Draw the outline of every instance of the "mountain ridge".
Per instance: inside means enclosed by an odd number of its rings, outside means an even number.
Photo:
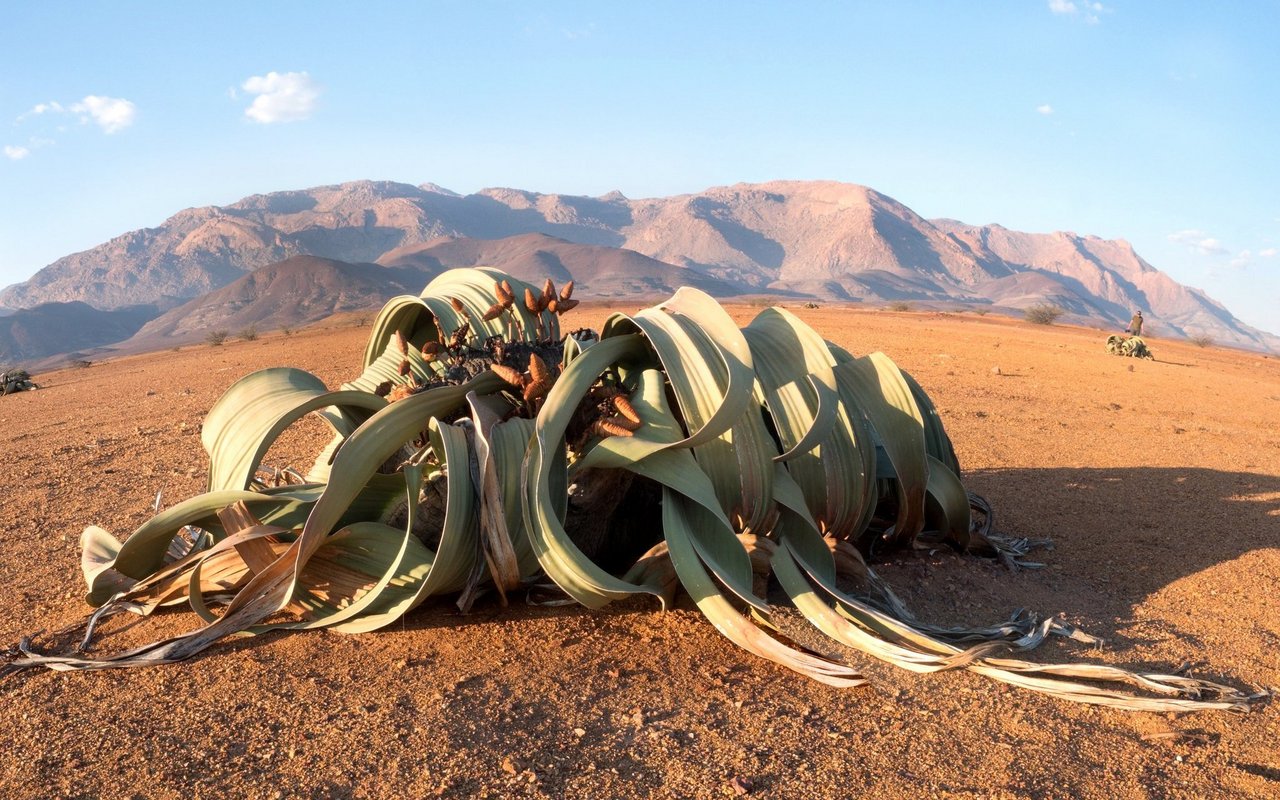
[[[543,235],[571,245],[615,249],[624,255],[591,251],[600,263],[625,264],[647,275],[686,276],[722,295],[776,293],[868,302],[900,301],[947,302],[1016,309],[1042,302],[1055,302],[1076,317],[1109,326],[1123,324],[1134,309],[1142,308],[1154,333],[1177,336],[1207,335],[1220,343],[1280,352],[1280,337],[1248,327],[1203,291],[1180,285],[1142,258],[1128,242],[1066,232],[1022,233],[997,224],[973,225],[947,218],[925,219],[899,201],[867,186],[829,181],[782,181],[714,187],[691,194],[633,200],[616,191],[595,198],[492,186],[464,196],[433,184],[414,185],[389,181],[356,181],[342,184],[252,195],[228,205],[183,209],[158,226],[125,233],[94,248],[59,259],[28,280],[0,291],[0,306],[18,309],[52,301],[81,301],[104,309],[193,298],[225,286],[251,271],[296,256],[308,255],[351,263],[380,263],[391,253],[425,252],[443,242]],[[579,252],[575,281],[592,284],[592,263]]]

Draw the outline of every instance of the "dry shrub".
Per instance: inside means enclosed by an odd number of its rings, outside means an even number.
[[[1043,325],[1053,325],[1066,311],[1059,306],[1049,303],[1040,303],[1027,308],[1024,313],[1026,319],[1034,324]]]

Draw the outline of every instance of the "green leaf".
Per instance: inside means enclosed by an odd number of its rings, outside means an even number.
[[[263,456],[285,429],[308,413],[315,412],[339,435],[347,435],[372,413],[385,406],[386,401],[371,394],[357,391],[329,392],[319,379],[305,371],[289,368],[271,368],[252,373],[233,384],[214,405],[206,418],[202,433],[202,441],[210,457],[209,491],[247,489]]]
[[[774,428],[786,453],[780,458],[802,489],[810,511],[824,528],[848,537],[857,536],[866,509],[875,503],[874,472],[867,467],[872,443],[857,411],[848,409],[842,403],[834,371],[836,359],[820,336],[796,317],[783,309],[769,309],[759,314],[743,332],[751,348],[755,372]]]
[[[899,545],[910,545],[923,527],[928,470],[922,419],[908,386],[893,362],[880,352],[838,365],[835,369],[836,378],[843,391],[849,395],[869,421],[895,472],[895,489],[898,499],[898,517],[888,537]]]
[[[682,584],[700,610],[721,633],[743,649],[826,684],[839,687],[850,687],[865,684],[865,680],[857,671],[835,660],[791,647],[776,639],[737,610],[721,593],[704,567],[692,542],[693,528],[688,517],[691,501],[668,488],[663,489],[663,524],[672,561]]]
[[[627,318],[616,315],[606,323],[603,339],[635,329],[645,334],[666,372],[689,437],[685,442],[713,483],[722,508],[739,527],[755,531],[767,529],[772,507],[772,458],[778,454],[753,398],[754,375],[749,344],[727,313],[707,294],[684,286],[670,301]]]
[[[611,366],[641,353],[645,344],[640,336],[615,336],[587,349],[569,365],[553,385],[538,416],[523,471],[525,525],[534,552],[547,575],[571,597],[587,607],[598,608],[614,600],[642,593],[662,597],[660,588],[633,584],[610,575],[588,559],[571,540],[563,527],[563,506],[565,494],[564,464],[562,458],[564,433],[580,401],[602,373]]]
[[[900,374],[909,387],[913,397],[922,415],[927,452],[950,470],[957,478],[961,478],[961,470],[950,438],[945,431],[939,412],[921,385],[907,372],[907,371],[899,369]]]

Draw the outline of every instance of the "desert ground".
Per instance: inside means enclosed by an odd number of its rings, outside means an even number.
[[[486,597],[465,617],[447,600],[430,603],[387,631],[351,636],[321,631],[222,642],[187,663],[144,669],[69,674],[30,670],[0,682],[5,747],[0,752],[0,796],[8,798],[344,797],[763,798],[934,797],[1273,798],[1280,795],[1280,709],[1265,702],[1250,713],[1149,714],[1074,705],[958,671],[918,677],[849,650],[842,653],[871,679],[870,687],[834,690],[737,650],[687,603],[666,614],[641,604],[596,611],[499,604]],[[1280,687],[1280,358],[1149,337],[1156,362],[1109,356],[1102,347],[1108,332],[955,313],[824,308],[793,310],[828,338],[859,354],[880,349],[920,380],[940,408],[971,489],[990,499],[1002,533],[1052,539],[1054,548],[1036,553],[1046,568],[1020,571],[949,551],[907,553],[876,566],[921,617],[940,622],[993,622],[1019,607],[1057,613],[1108,642],[1102,649],[1055,641],[1029,656],[1046,662],[1082,659],[1166,672],[1189,661],[1195,674],[1247,688]],[[197,435],[204,413],[230,383],[257,368],[288,365],[309,369],[333,387],[357,374],[367,329],[350,317],[303,331],[169,350],[36,375],[43,389],[0,399],[0,648],[40,629],[56,631],[84,618],[77,537],[91,523],[123,536],[147,518],[158,491],[167,505],[201,492],[208,466]],[[99,647],[121,647],[197,626],[191,613],[167,612],[143,621],[110,619]],[[303,426],[271,455],[306,465],[319,431]],[[596,327],[609,310],[585,304],[567,322]],[[758,308],[732,308],[744,324]]]

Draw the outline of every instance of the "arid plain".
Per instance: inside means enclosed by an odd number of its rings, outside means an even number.
[[[1175,716],[1114,711],[1064,703],[960,671],[919,677],[847,651],[873,682],[869,688],[833,690],[735,649],[687,603],[666,614],[640,604],[597,611],[499,604],[487,597],[465,617],[448,600],[428,605],[387,631],[354,636],[320,632],[228,641],[183,664],[139,670],[68,674],[28,671],[0,683],[6,745],[0,755],[0,797],[386,797],[715,798],[964,797],[1265,798],[1280,795],[1280,714],[1272,703],[1243,716],[1219,712]],[[1105,332],[960,313],[896,313],[826,306],[795,311],[825,336],[858,354],[881,349],[921,381],[940,409],[971,488],[993,502],[998,531],[1054,541],[1037,555],[1045,569],[1014,572],[983,559],[944,552],[914,552],[876,566],[919,615],[939,622],[995,620],[1017,607],[1057,613],[1108,642],[1103,649],[1054,642],[1030,657],[1044,661],[1089,660],[1166,671],[1190,661],[1196,674],[1247,687],[1280,687],[1280,358],[1150,338],[1156,362],[1108,356]],[[294,333],[163,351],[35,376],[45,388],[0,399],[0,646],[40,629],[60,630],[85,616],[77,540],[88,523],[122,536],[146,518],[158,491],[166,505],[202,491],[207,465],[197,434],[204,413],[231,382],[257,368],[288,365],[309,369],[333,387],[357,374],[367,329],[351,317]],[[110,619],[100,647],[119,647],[195,627],[194,614],[166,612],[146,621]],[[303,426],[270,455],[275,462],[308,463],[320,431]],[[597,327],[609,310],[584,304],[567,322]],[[744,324],[758,309],[737,305],[732,312]]]

